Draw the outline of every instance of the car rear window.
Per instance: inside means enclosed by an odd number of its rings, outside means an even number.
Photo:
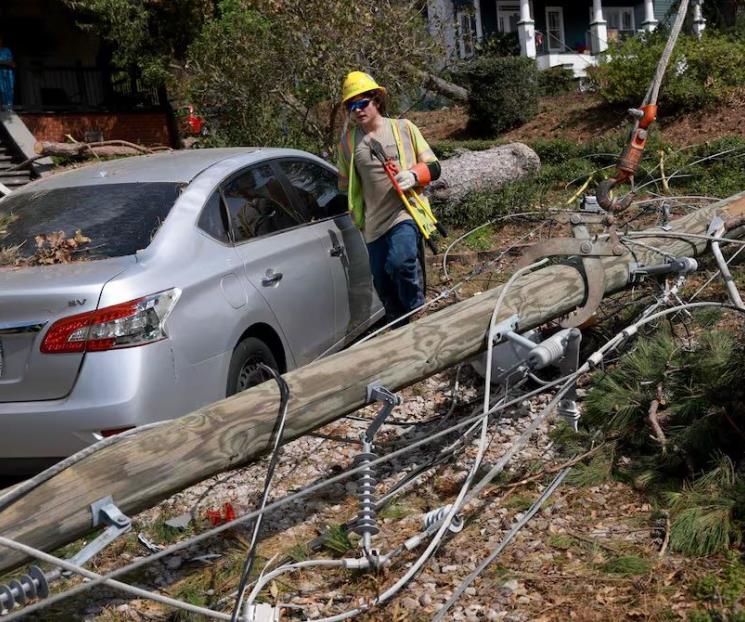
[[[20,255],[31,256],[36,248],[35,236],[63,231],[67,237],[72,237],[78,229],[91,240],[85,247],[85,255],[100,258],[130,255],[148,246],[182,190],[183,184],[168,182],[93,185],[33,191],[10,195],[0,202],[0,212],[6,223],[2,246],[20,245]]]

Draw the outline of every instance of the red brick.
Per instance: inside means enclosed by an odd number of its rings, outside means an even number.
[[[77,141],[83,141],[87,131],[101,131],[104,140],[124,140],[146,146],[166,145],[170,147],[171,141],[166,112],[136,112],[132,113],[28,113],[19,115],[37,140],[65,142],[69,133]]]

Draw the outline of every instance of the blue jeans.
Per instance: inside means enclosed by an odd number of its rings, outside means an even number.
[[[419,233],[413,221],[405,221],[396,225],[375,241],[367,245],[371,270],[375,288],[385,308],[387,321],[391,321],[424,304],[423,278],[422,269],[419,260]]]

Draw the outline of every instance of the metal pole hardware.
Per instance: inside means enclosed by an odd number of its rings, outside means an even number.
[[[580,256],[587,293],[584,304],[567,315],[560,323],[561,327],[568,328],[579,326],[591,317],[597,309],[604,296],[604,269],[600,258],[605,257],[621,256],[628,252],[620,242],[612,216],[602,211],[593,197],[584,197],[580,211],[563,214],[558,217],[559,222],[568,222],[571,226],[574,238],[555,238],[536,244],[524,253],[517,267],[521,268],[532,264],[545,257],[565,257]],[[591,235],[588,228],[590,224],[607,226],[608,241],[599,241]]]
[[[67,560],[77,566],[81,566],[121,535],[129,531],[132,526],[131,519],[124,515],[114,503],[110,495],[91,504],[92,527],[105,526],[103,533],[89,543],[75,555]],[[15,607],[24,605],[27,601],[37,598],[46,598],[49,593],[49,583],[62,577],[66,577],[73,573],[56,568],[46,573],[37,566],[32,566],[27,573],[17,580],[12,580],[5,584],[0,584],[0,614],[6,613]]]

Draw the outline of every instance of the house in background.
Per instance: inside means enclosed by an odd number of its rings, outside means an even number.
[[[674,0],[645,0],[641,2],[626,0],[587,0],[581,1],[551,0],[429,0],[427,14],[431,32],[440,36],[450,57],[466,58],[473,55],[476,43],[492,35],[514,35],[518,38],[522,55],[536,59],[539,69],[546,69],[557,66],[572,68],[576,77],[583,77],[587,67],[596,63],[599,55],[607,50],[609,42],[617,41],[641,31],[651,31],[667,18]],[[701,10],[702,0],[692,0],[693,24],[698,35],[706,25]]]
[[[177,138],[175,123],[164,89],[145,88],[135,72],[115,68],[111,62],[111,49],[94,33],[84,32],[77,26],[73,12],[60,0],[1,0],[0,5],[0,30],[5,46],[12,51],[15,63],[15,92],[12,112],[0,112],[0,153],[4,149],[17,161],[30,157],[35,140],[66,141],[68,135],[79,141],[119,139],[146,145],[174,145]],[[10,187],[22,184],[21,173],[4,176],[0,171],[0,184],[5,176]]]

